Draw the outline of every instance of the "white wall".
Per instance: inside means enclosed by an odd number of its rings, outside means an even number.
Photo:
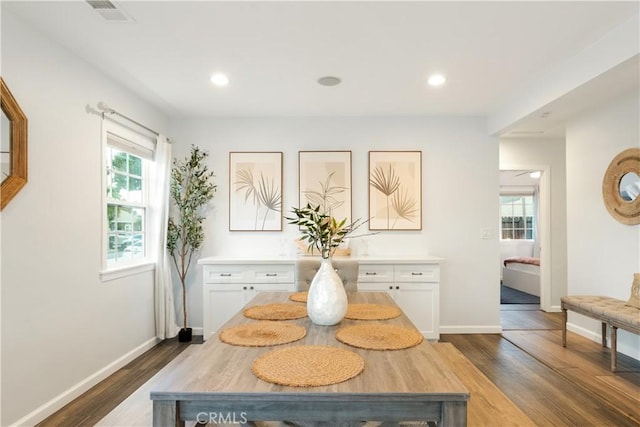
[[[102,100],[153,127],[166,126],[166,118],[105,77],[97,70],[18,21],[10,12],[2,10],[2,75],[28,118],[28,139],[29,172],[28,183],[2,212],[2,269],[1,273],[2,331],[2,425],[10,425],[21,419],[23,425],[33,424],[114,367],[113,363],[154,343],[152,272],[104,283],[99,280],[101,244],[100,117],[85,112],[85,106]]]
[[[293,252],[293,240],[297,238],[297,229],[285,223],[283,232],[228,232],[228,151],[282,151],[284,176],[283,203],[285,214],[298,203],[297,155],[299,150],[352,150],[353,204],[353,218],[366,218],[368,214],[368,150],[423,150],[423,230],[413,232],[383,232],[368,239],[369,255],[433,255],[447,258],[442,270],[441,307],[441,332],[500,332],[497,211],[498,207],[498,140],[486,137],[486,120],[477,118],[400,118],[378,117],[331,118],[277,118],[194,120],[174,121],[170,132],[174,142],[174,155],[185,157],[192,143],[210,151],[209,165],[215,173],[218,191],[212,203],[213,208],[205,223],[206,237],[201,256],[263,254],[267,256],[280,254],[283,238],[289,243],[288,251]],[[202,327],[202,299],[201,272],[197,269],[189,277],[189,302],[190,324],[195,327]],[[484,241],[480,238],[482,228],[490,228],[493,238]],[[356,254],[359,242],[355,238],[352,242]]]
[[[638,90],[599,108],[582,114],[569,122],[566,129],[567,185],[568,294],[598,294],[627,300],[629,296],[634,272],[640,272],[640,225],[625,225],[618,222],[606,211],[602,196],[602,180],[609,163],[617,154],[625,149],[639,146],[640,137],[639,124],[640,111]],[[598,340],[600,332],[599,322],[570,312],[569,322],[574,331]],[[618,350],[636,358],[640,359],[640,337],[620,330],[618,337]]]
[[[514,139],[502,138],[499,143],[500,169],[527,169],[548,166],[548,172],[551,178],[550,188],[551,220],[550,228],[551,264],[551,285],[550,306],[560,308],[560,297],[566,295],[567,285],[567,228],[566,211],[567,207],[566,194],[566,165],[565,144],[564,140],[552,139]]]

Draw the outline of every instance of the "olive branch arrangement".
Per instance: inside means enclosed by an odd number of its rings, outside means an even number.
[[[320,252],[322,258],[326,259],[332,256],[336,249],[343,241],[349,235],[368,222],[368,220],[362,221],[360,218],[348,224],[345,218],[340,221],[333,217],[320,211],[320,205],[314,206],[308,203],[305,207],[299,208],[291,208],[296,217],[285,217],[289,224],[298,225],[302,235],[299,240],[308,242],[307,252],[311,252],[314,248]],[[351,236],[352,238],[378,234],[376,231],[355,236]]]

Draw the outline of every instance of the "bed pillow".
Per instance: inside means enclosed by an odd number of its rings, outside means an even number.
[[[631,289],[631,294],[629,299],[626,304],[626,305],[638,308],[640,309],[640,273],[634,273],[634,278]]]

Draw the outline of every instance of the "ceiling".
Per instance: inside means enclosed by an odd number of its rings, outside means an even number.
[[[536,187],[539,183],[540,179],[538,178],[531,177],[530,173],[535,171],[533,170],[500,170],[500,175],[499,177],[501,186],[512,187]]]
[[[463,115],[467,116],[490,115],[533,80],[561,61],[572,57],[639,12],[638,2],[587,1],[547,2],[392,2],[357,2],[131,1],[113,2],[127,22],[108,21],[85,1],[2,1],[3,17],[6,10],[43,32],[172,117],[257,116]],[[426,86],[427,75],[438,71],[448,76],[446,85],[435,88]],[[208,79],[213,72],[225,72],[231,81],[227,87],[214,87]],[[565,115],[584,105],[584,96],[564,101]],[[317,84],[317,78],[336,75],[343,82],[330,88]],[[627,78],[637,87],[637,70]],[[552,127],[562,127],[561,116]],[[605,97],[608,92],[598,89],[599,96]]]

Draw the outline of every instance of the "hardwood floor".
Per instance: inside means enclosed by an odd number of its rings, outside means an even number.
[[[175,338],[163,341],[76,399],[37,425],[41,427],[56,427],[93,426],[136,390],[146,382],[162,368],[190,345],[195,345],[180,343]]]
[[[619,372],[614,374],[609,371],[609,350],[585,338],[569,333],[567,349],[561,346],[561,313],[545,313],[529,307],[502,307],[503,334],[463,335],[442,335],[441,342],[450,342],[530,418],[538,426],[640,426],[640,363],[619,353]],[[108,378],[43,422],[38,426],[92,426],[188,346],[173,339],[162,343]],[[493,426],[503,426],[499,421],[489,424]]]

